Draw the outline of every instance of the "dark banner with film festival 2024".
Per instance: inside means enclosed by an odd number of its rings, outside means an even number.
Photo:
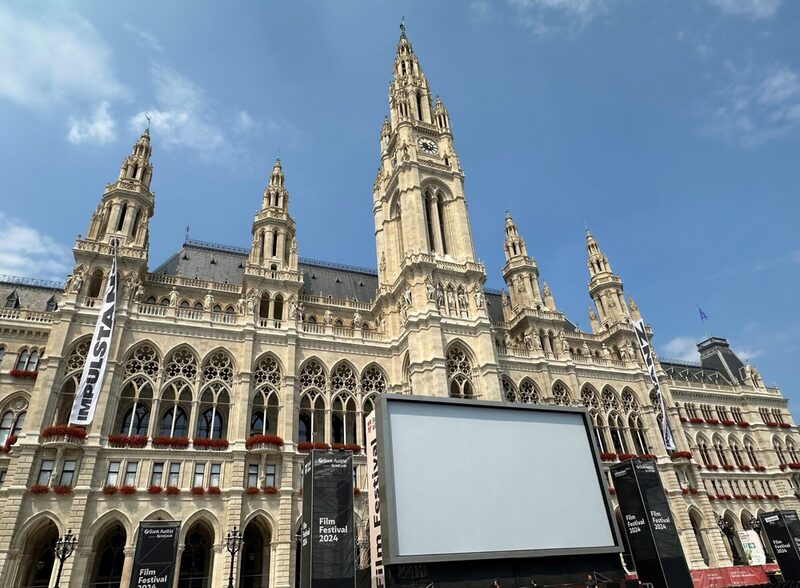
[[[759,519],[770,543],[784,581],[793,582],[800,580],[800,523],[796,511],[776,511],[759,514]]]
[[[131,578],[130,588],[172,588],[178,545],[180,526],[180,522],[172,521],[146,521],[140,523],[138,534]]]
[[[640,580],[652,584],[656,588],[693,588],[693,583],[659,476],[654,461],[633,459],[611,466],[612,477],[622,516],[624,528]]]
[[[303,521],[301,527],[301,588],[355,588],[355,545],[353,529],[353,461],[350,452],[333,452],[311,451],[303,463]]]

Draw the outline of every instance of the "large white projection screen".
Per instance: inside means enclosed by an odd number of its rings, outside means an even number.
[[[384,531],[393,527],[390,558],[407,561],[428,556],[479,554],[483,557],[514,557],[509,553],[492,555],[486,552],[555,551],[614,551],[616,544],[584,416],[581,412],[506,407],[492,403],[420,401],[384,397],[382,406],[383,446],[387,506],[383,507],[384,517],[393,519],[382,524]]]

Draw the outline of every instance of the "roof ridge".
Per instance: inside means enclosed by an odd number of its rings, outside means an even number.
[[[299,263],[301,264],[320,267],[350,271],[361,273],[368,275],[377,276],[378,274],[377,270],[363,267],[324,261],[309,258],[299,257]]]
[[[4,283],[16,285],[20,285],[48,289],[54,289],[63,290],[65,287],[65,283],[55,281],[40,279],[0,274],[0,283]]]

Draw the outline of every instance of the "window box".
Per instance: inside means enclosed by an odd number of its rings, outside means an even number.
[[[742,428],[746,428],[750,427],[750,423],[746,421],[741,421],[737,423],[738,426]]]
[[[616,453],[608,452],[604,452],[600,454],[600,457],[602,461],[616,461],[617,459],[617,455]]]
[[[277,447],[282,447],[284,443],[283,439],[276,435],[252,435],[246,440],[245,445],[248,450],[255,448],[260,449],[258,446],[265,445],[273,445]]]
[[[301,442],[297,444],[297,449],[302,452],[305,452],[316,449],[317,450],[329,450],[330,446],[326,443],[322,442]]]
[[[167,486],[166,489],[166,494],[169,496],[175,496],[180,494],[180,490],[178,487],[174,486]]]
[[[26,379],[31,379],[35,380],[38,375],[38,371],[33,371],[12,369],[8,372],[12,377]]]
[[[10,453],[11,446],[15,445],[18,440],[18,435],[10,435],[1,449],[0,447],[0,452],[5,453]]]
[[[721,468],[725,471],[732,471],[736,468],[731,464],[724,464]]]
[[[109,495],[109,496],[117,494],[118,490],[118,486],[112,486],[108,485],[103,487],[102,491],[104,495]]]
[[[735,421],[727,419],[725,419],[721,421],[721,424],[727,427],[730,427],[735,425]]]
[[[786,429],[790,428],[793,426],[789,423],[780,423],[779,426]]]
[[[127,495],[131,495],[135,494],[137,490],[136,487],[129,485],[122,485],[119,489],[120,494]]]
[[[208,494],[211,495],[220,495],[221,493],[221,489],[216,486],[212,486],[207,489]]]
[[[680,417],[679,418],[680,422],[685,423],[687,422],[687,418],[682,416]]]
[[[694,417],[696,418],[690,418],[689,421],[692,424],[702,424],[704,423],[704,419]]]
[[[756,494],[757,495],[751,495],[750,498],[754,500],[763,500],[765,496]]]
[[[789,463],[788,465],[789,469],[794,470],[800,470],[800,463]]]
[[[760,465],[758,466],[754,466],[754,469],[759,472],[765,472],[767,468],[764,466]]]
[[[696,488],[692,488],[694,487],[690,488],[689,487],[690,494],[694,495],[698,495],[699,494],[699,490]]]
[[[709,464],[706,466],[708,470],[712,471],[716,471],[719,470],[719,466],[715,464]]]
[[[272,486],[267,486],[263,488],[264,493],[268,495],[274,495],[278,493],[278,489],[276,487]]]
[[[189,439],[185,437],[168,437],[161,436],[153,438],[153,448],[164,448],[183,449],[188,447]]]
[[[148,493],[152,495],[158,495],[162,493],[164,489],[160,486],[156,485],[150,485],[148,488]]]
[[[118,434],[120,435],[109,435],[108,438],[109,445],[115,447],[123,447],[142,448],[146,446],[148,437],[139,435],[131,436]]]
[[[656,455],[649,453],[644,453],[646,454],[641,454],[637,456],[641,459],[649,459],[653,460],[656,459]]]
[[[618,458],[620,461],[624,461],[636,458],[637,456],[636,454],[626,453],[620,453],[622,454],[618,454]]]
[[[717,425],[719,424],[719,420],[717,419],[713,419],[707,419],[705,420],[706,424],[713,425]]]
[[[774,494],[770,494],[766,495],[766,498],[772,500],[778,500],[779,498],[779,496]]]
[[[713,501],[717,499],[716,498],[714,495],[709,494],[708,497],[709,501]]]
[[[682,494],[684,495],[688,495],[689,493],[689,489],[687,488],[682,488]]]
[[[195,486],[196,487],[192,487],[190,491],[192,495],[197,496],[202,496],[205,494],[205,490],[203,487],[199,487]]]
[[[746,500],[748,497],[745,495],[738,495],[740,494],[734,495],[734,497],[736,500]]]
[[[58,485],[53,487],[53,490],[56,495],[68,495],[72,494],[72,487],[67,485]]]
[[[782,471],[786,470],[788,466],[788,464],[782,463],[779,467]]]
[[[47,494],[49,491],[49,487],[45,485],[37,484],[33,484],[30,488],[31,493],[36,495]]]
[[[40,434],[40,440],[45,442],[50,441],[57,441],[62,439],[67,440],[84,440],[87,434],[85,428],[67,425],[55,425],[44,428]]]
[[[751,469],[752,468],[748,465],[744,464],[739,466],[739,470],[742,471],[750,471]]]
[[[230,446],[228,440],[224,439],[193,438],[193,448],[198,449],[225,450]]]
[[[331,449],[339,451],[350,451],[354,453],[360,453],[362,447],[358,444],[351,444],[333,443],[331,445]]]
[[[260,492],[259,488],[255,487],[249,487],[245,490],[248,495],[256,495]]]
[[[778,423],[772,422],[765,422],[766,426],[769,427],[775,428],[779,426]]]
[[[673,461],[683,459],[692,460],[692,455],[690,451],[676,451],[671,454],[671,458]]]

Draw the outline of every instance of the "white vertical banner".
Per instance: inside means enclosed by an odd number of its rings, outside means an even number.
[[[368,504],[371,571],[371,588],[384,588],[385,580],[382,551],[379,486],[376,422],[375,410],[365,418],[366,434],[367,469],[369,482]]]
[[[71,413],[70,424],[82,426],[88,426],[92,422],[105,375],[113,332],[116,306],[117,290],[117,267],[116,248],[114,248],[111,268],[88,354],[83,370]]]
[[[644,320],[641,319],[633,324],[641,353],[643,358],[653,387],[656,392],[656,397],[663,418],[662,425],[662,436],[665,447],[668,451],[674,451],[676,448],[668,420],[668,416],[665,405],[657,374],[652,347],[646,333]]]

